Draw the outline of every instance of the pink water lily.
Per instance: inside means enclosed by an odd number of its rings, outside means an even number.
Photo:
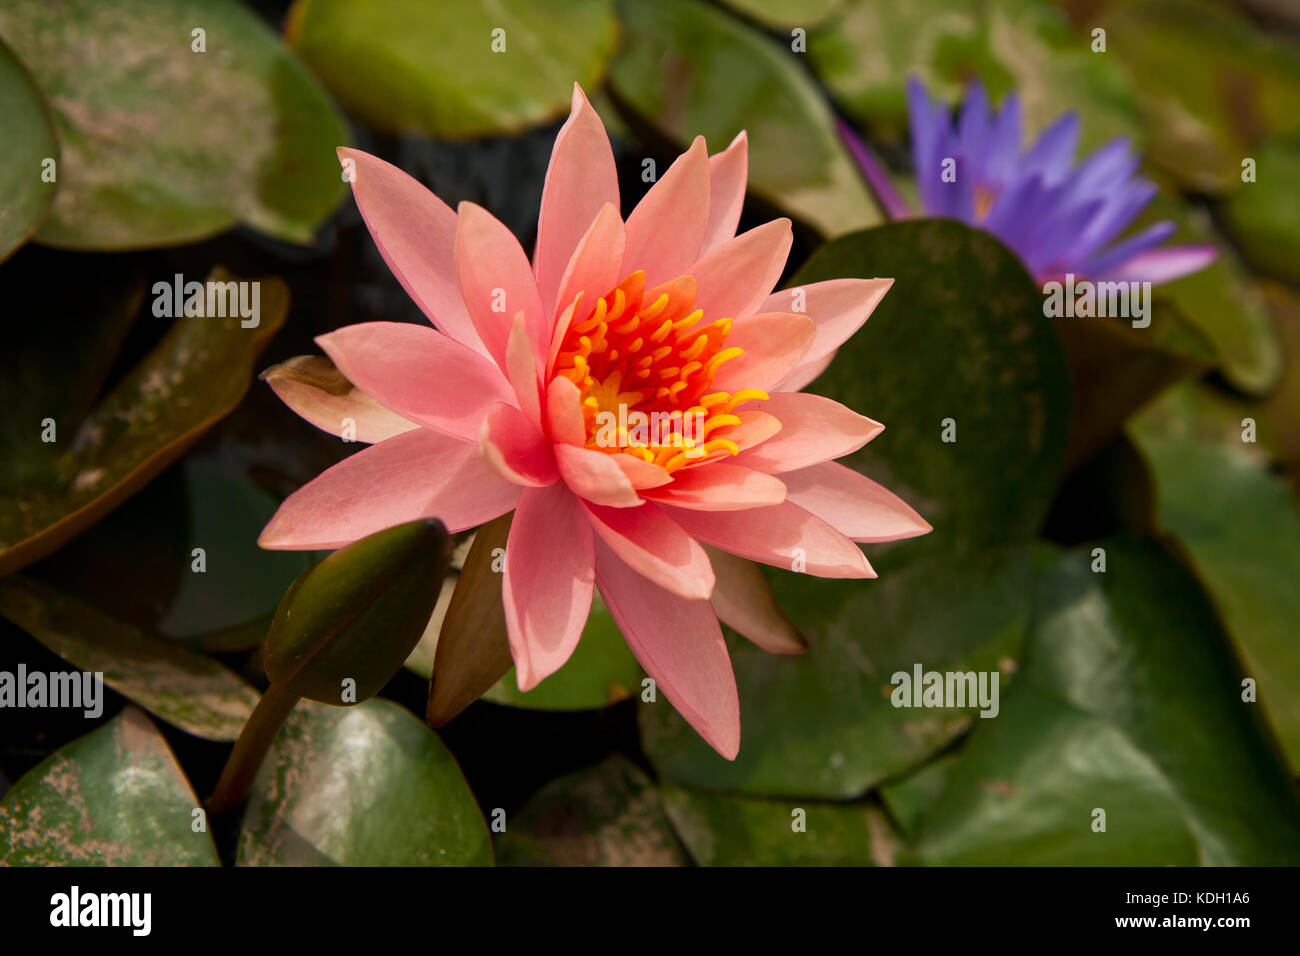
[[[701,136],[680,156],[623,220],[613,155],[603,123],[576,86],[570,115],[557,136],[545,181],[533,261],[506,227],[480,206],[464,202],[454,211],[404,172],[362,151],[338,150],[354,167],[354,197],[385,262],[434,326],[375,321],[346,327],[316,340],[355,389],[339,394],[271,379],[282,399],[308,421],[338,435],[349,418],[357,439],[374,444],[328,470],[287,498],[259,538],[266,549],[330,549],[417,517],[438,517],[453,531],[472,529],[513,509],[501,583],[509,640],[520,689],[528,690],[563,665],[578,643],[597,587],[630,647],[663,694],[719,753],[734,759],[741,739],[737,690],[718,616],[761,646],[783,653],[802,649],[756,600],[753,578],[733,556],[826,577],[867,578],[875,575],[856,542],[888,541],[925,533],[929,525],[891,492],[833,459],[854,452],[883,427],[832,400],[798,391],[829,364],[837,347],[861,325],[892,284],[890,279],[839,279],[773,293],[791,245],[791,223],[783,218],[735,235],[747,183],[747,141],[743,132],[722,152],[710,157]]]

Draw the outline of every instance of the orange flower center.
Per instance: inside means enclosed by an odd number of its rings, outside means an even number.
[[[743,421],[733,411],[742,402],[769,397],[759,389],[743,389],[732,393],[710,389],[721,365],[743,354],[742,348],[725,346],[733,320],[724,317],[703,325],[703,311],[693,307],[697,288],[695,277],[686,274],[645,293],[643,272],[637,270],[598,301],[584,320],[571,322],[556,357],[555,374],[569,379],[578,387],[589,448],[610,453],[627,453],[673,471],[719,452],[738,454],[739,448],[725,433]]]

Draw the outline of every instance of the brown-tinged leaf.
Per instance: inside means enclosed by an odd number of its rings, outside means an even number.
[[[436,650],[426,717],[430,726],[441,727],[480,697],[512,666],[503,607],[500,573],[492,568],[495,550],[505,548],[513,515],[512,511],[480,527],[467,557],[442,625]]]
[[[180,643],[158,639],[52,587],[25,576],[15,576],[0,582],[0,614],[58,655],[85,672],[103,674],[104,683],[171,724],[197,736],[210,740],[235,741],[257,702],[259,693],[220,663]]]
[[[108,393],[72,434],[44,445],[49,456],[42,471],[7,489],[0,501],[0,575],[7,574],[56,550],[134,492],[184,452],[207,428],[235,408],[249,386],[252,360],[283,322],[288,308],[288,288],[278,277],[260,280],[260,315],[257,327],[243,328],[239,317],[178,317],[160,343]],[[224,282],[235,280],[225,269],[216,269],[209,281]]]

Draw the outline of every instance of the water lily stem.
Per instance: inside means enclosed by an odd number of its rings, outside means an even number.
[[[240,734],[212,793],[204,803],[209,816],[222,816],[240,808],[246,801],[255,777],[276,735],[301,697],[273,684],[263,694]]]

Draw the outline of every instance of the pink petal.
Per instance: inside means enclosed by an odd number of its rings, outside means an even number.
[[[577,499],[561,484],[542,489],[523,490],[510,529],[506,550],[502,591],[507,628],[519,689],[527,691],[568,661],[581,636],[590,611],[595,575],[594,535]]]
[[[490,405],[498,401],[516,401],[500,371],[484,356],[436,330],[410,323],[374,322],[345,327],[315,339],[347,379],[389,409],[404,417],[465,440],[476,441],[483,416]]]
[[[503,403],[493,406],[484,419],[479,440],[480,450],[484,458],[499,476],[512,483],[523,486],[545,486],[558,482],[559,474],[551,445],[542,435],[535,424],[518,409]]]
[[[388,438],[420,426],[382,406],[363,391],[354,387],[344,394],[338,395],[287,375],[277,374],[274,368],[270,374],[264,374],[264,379],[287,406],[307,421],[326,432],[341,437],[345,428],[344,421],[351,421],[353,428],[350,437],[359,442],[370,444],[381,442]]]
[[[797,654],[807,650],[807,641],[779,607],[759,566],[747,560],[712,547],[705,547],[716,575],[716,582],[711,601],[719,620],[770,653]]]
[[[633,653],[664,696],[712,747],[727,759],[734,759],[740,746],[740,723],[738,698],[730,658],[712,607],[704,600],[685,600],[646,581],[636,570],[626,565],[603,541],[596,542],[597,583],[605,603]]]
[[[760,403],[760,408],[779,419],[782,427],[779,433],[765,442],[742,453],[737,463],[771,473],[788,472],[847,455],[859,449],[882,431],[884,426],[858,414],[840,403],[820,396],[796,392],[771,393],[768,400]]]
[[[626,247],[622,270],[625,274],[637,270],[645,271],[645,287],[649,288],[687,272],[699,254],[709,217],[709,162],[703,137],[696,137],[690,148],[678,158],[638,203],[626,222]]]
[[[339,159],[356,164],[352,185],[355,201],[386,265],[426,316],[448,336],[478,352],[488,354],[461,299],[455,255],[457,216],[453,210],[411,176],[377,157],[355,149],[338,148]]]
[[[584,447],[586,440],[586,431],[580,403],[580,391],[574,383],[564,377],[557,377],[551,381],[547,389],[547,425],[549,434],[554,442]]]
[[[747,135],[742,129],[725,151],[710,157],[709,166],[710,180],[709,219],[700,253],[701,257],[718,245],[734,237],[741,214],[746,191],[748,170]]]
[[[799,569],[814,576],[840,578],[876,577],[860,549],[831,525],[788,500],[780,505],[738,512],[714,512],[692,511],[659,504],[690,536],[738,556],[790,570]]]
[[[805,311],[817,325],[816,337],[792,379],[829,356],[862,326],[894,282],[892,278],[870,280],[849,278],[822,281],[773,293],[759,307],[759,311]],[[795,390],[810,381],[824,369],[824,365],[799,385],[783,383],[782,390]]]
[[[479,453],[478,445],[420,427],[369,447],[335,465],[286,498],[259,537],[259,545],[266,549],[317,550],[338,548],[377,531],[419,518],[439,517],[452,533],[476,527],[514,508],[520,489],[498,477]]]
[[[780,432],[782,427],[780,420],[758,408],[739,408],[733,413],[741,419],[741,424],[717,430],[711,437],[725,437],[735,442],[740,451],[753,447],[769,439]]]
[[[516,314],[506,348],[506,375],[518,400],[519,409],[538,431],[541,427],[541,402],[537,360],[525,328],[524,315]]]
[[[791,222],[787,219],[778,219],[752,229],[715,247],[690,267],[689,271],[698,281],[698,290],[695,303],[709,321],[729,317],[739,320],[753,314],[771,291],[782,274],[792,242]]]
[[[800,470],[784,473],[781,477],[787,484],[789,500],[827,522],[854,541],[867,542],[883,542],[913,537],[930,532],[932,527],[908,505],[887,489],[856,471],[838,463],[829,461]]]
[[[627,454],[616,454],[610,456],[625,475],[635,489],[640,490],[659,487],[667,484],[673,480],[672,476],[663,467]]]
[[[720,427],[710,434],[710,440],[717,438],[725,438],[735,443],[739,451],[756,446],[780,432],[781,424],[777,418],[760,410],[751,408],[739,408],[733,412],[742,422],[738,425]],[[729,450],[717,450],[704,458],[694,461],[688,461],[678,472],[693,471],[717,461],[733,458]]]
[[[741,510],[778,504],[786,499],[785,487],[781,480],[755,470],[721,462],[713,462],[708,467],[678,470],[671,484],[648,492],[646,496],[681,508],[718,511]]]
[[[1196,272],[1212,264],[1219,257],[1219,250],[1215,245],[1202,244],[1198,245],[1167,246],[1140,253],[1111,270],[1114,279],[1120,281],[1149,281],[1155,284],[1166,283]]]
[[[833,352],[811,363],[804,362],[775,388],[783,392],[789,392],[798,391],[806,387],[823,373],[833,361],[836,353]]]
[[[625,508],[635,508],[643,504],[642,500],[621,468],[612,460],[614,456],[605,453],[568,444],[556,443],[553,448],[560,475],[572,491],[586,501],[616,509]]]
[[[458,227],[455,250],[461,293],[473,323],[489,354],[503,370],[506,366],[506,345],[515,316],[522,311],[535,355],[545,355],[549,346],[549,327],[531,267],[521,246],[509,229],[486,210],[474,203],[462,202],[458,208]]]
[[[767,389],[789,375],[801,362],[816,334],[816,326],[808,316],[791,313],[759,313],[736,321],[724,344],[725,348],[740,347],[745,353],[726,362],[718,370],[712,386],[713,390],[736,391],[745,388]]]
[[[590,227],[581,238],[560,282],[557,303],[567,307],[579,293],[584,293],[585,310],[579,321],[584,320],[595,307],[597,300],[614,288],[623,277],[620,273],[626,244],[625,228],[618,209],[609,203],[600,209]],[[557,352],[567,328],[562,329],[557,326],[552,335],[552,353]]]
[[[620,204],[617,174],[612,151],[605,128],[579,86],[575,82],[570,115],[556,138],[546,176],[540,209],[534,259],[536,280],[547,316],[554,314],[557,302],[566,301],[557,295],[565,271],[582,237],[605,204],[611,204],[617,214]]]
[[[697,542],[664,512],[652,505],[631,509],[608,508],[588,503],[583,503],[596,534],[621,560],[646,579],[688,600],[707,600],[713,590],[714,576],[706,554]]]

